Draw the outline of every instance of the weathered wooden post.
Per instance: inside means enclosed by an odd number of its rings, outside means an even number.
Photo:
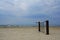
[[[46,24],[46,35],[49,35],[49,21],[47,19]]]
[[[38,22],[38,30],[40,33],[40,22]]]

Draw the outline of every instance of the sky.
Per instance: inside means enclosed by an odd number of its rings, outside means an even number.
[[[9,25],[7,24],[12,25],[23,25],[21,24],[25,25],[28,24],[26,25],[36,24],[37,21],[44,21],[49,20],[49,24],[52,25],[60,25],[60,0],[0,0],[0,25]]]

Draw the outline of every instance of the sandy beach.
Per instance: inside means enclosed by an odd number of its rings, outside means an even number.
[[[47,35],[46,34],[42,32],[38,32],[38,29],[35,27],[30,27],[26,28],[27,27],[23,28],[0,28],[0,40],[60,40],[60,28],[55,28],[51,27],[50,29],[50,33],[51,34]]]

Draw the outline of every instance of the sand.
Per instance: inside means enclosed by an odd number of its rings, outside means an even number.
[[[29,28],[0,28],[0,40],[60,40],[60,28],[55,28],[51,27],[50,29],[50,33],[51,34],[47,35],[46,34],[42,32],[38,32],[38,29],[36,27],[33,27]]]

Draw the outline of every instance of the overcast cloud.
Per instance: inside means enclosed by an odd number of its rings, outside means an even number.
[[[22,23],[28,24],[32,24],[32,21],[35,21],[42,20],[40,21],[49,20],[51,25],[54,24],[52,25],[58,24],[56,25],[60,25],[60,23],[57,22],[60,22],[59,19],[60,21],[60,0],[0,0],[0,24],[22,24],[20,23],[24,24]]]

